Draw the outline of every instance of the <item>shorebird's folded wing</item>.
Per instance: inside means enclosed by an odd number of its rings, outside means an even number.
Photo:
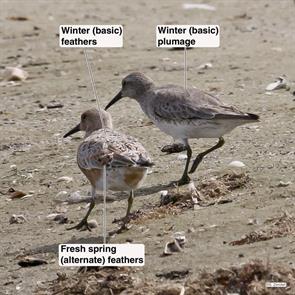
[[[177,121],[181,122],[187,120],[201,120],[224,119],[249,119],[249,114],[241,112],[232,106],[227,106],[221,103],[218,98],[196,89],[191,89],[185,90],[179,86],[174,88],[159,88],[156,93],[156,98],[153,105],[154,115],[160,120],[172,121],[177,122]]]

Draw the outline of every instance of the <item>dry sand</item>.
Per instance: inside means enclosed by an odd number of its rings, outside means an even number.
[[[58,267],[56,245],[72,241],[100,241],[101,229],[101,213],[99,204],[92,214],[100,226],[91,232],[66,231],[67,225],[48,220],[46,215],[67,209],[65,214],[71,222],[78,222],[85,213],[84,204],[64,205],[56,202],[56,196],[60,191],[89,193],[90,187],[75,163],[75,153],[82,135],[68,141],[62,141],[62,135],[78,123],[81,112],[95,106],[82,50],[59,48],[57,32],[59,24],[124,24],[124,49],[97,49],[89,51],[99,95],[103,107],[120,88],[121,78],[133,71],[141,71],[153,78],[157,84],[183,83],[183,52],[155,48],[155,25],[160,24],[219,24],[221,28],[221,45],[219,49],[195,49],[188,51],[188,84],[216,94],[224,101],[236,105],[242,110],[259,114],[262,122],[238,128],[225,137],[226,145],[206,158],[193,177],[196,185],[208,182],[211,178],[225,174],[229,163],[236,159],[246,164],[244,172],[250,180],[243,186],[229,191],[222,198],[229,198],[233,202],[194,210],[190,208],[176,215],[164,214],[161,219],[151,218],[135,224],[128,232],[115,236],[111,242],[120,243],[127,239],[146,244],[146,266],[135,273],[137,277],[154,280],[165,280],[154,275],[176,270],[188,270],[195,275],[201,270],[213,271],[217,268],[241,264],[255,258],[289,267],[294,267],[294,230],[268,240],[234,246],[229,243],[239,239],[245,234],[265,228],[267,219],[281,216],[285,210],[294,217],[295,179],[295,101],[291,91],[278,90],[266,95],[265,86],[283,73],[293,83],[295,74],[294,59],[295,24],[294,19],[294,1],[233,1],[207,1],[216,7],[216,11],[182,9],[182,1],[24,1],[2,0],[0,14],[1,67],[22,65],[29,75],[27,80],[13,85],[0,82],[1,98],[0,115],[1,191],[6,192],[10,187],[31,194],[28,198],[12,200],[6,195],[0,195],[1,250],[0,261],[0,294],[31,294],[41,282],[55,279],[57,272],[75,273],[76,269]],[[181,175],[184,162],[177,160],[177,155],[164,156],[159,148],[171,140],[154,126],[145,126],[147,121],[136,102],[126,98],[110,110],[118,129],[136,137],[146,146],[156,164],[144,185],[136,194],[133,210],[144,209],[159,203],[159,191]],[[108,203],[108,230],[115,229],[112,219],[124,216],[127,203],[127,193],[115,193],[115,201]],[[165,244],[175,232],[184,231],[187,239],[184,251],[168,257],[161,257]],[[23,268],[17,265],[20,255],[31,253],[48,261],[47,265]],[[195,154],[214,144],[214,140],[193,140],[192,145]],[[23,214],[27,221],[19,224],[9,224],[12,214]],[[40,108],[40,104],[45,105],[58,102],[65,106],[59,109]],[[214,64],[212,69],[198,70],[199,65],[208,62]],[[56,181],[63,176],[73,177],[74,181],[69,183]],[[22,22],[11,18],[19,16],[28,18]],[[257,220],[257,224],[248,225],[249,218]]]

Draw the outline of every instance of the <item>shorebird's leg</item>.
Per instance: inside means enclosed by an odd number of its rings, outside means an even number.
[[[133,202],[134,196],[134,192],[135,191],[131,190],[128,200],[128,206],[127,208],[126,217],[128,217],[130,213]]]
[[[182,152],[186,150],[187,150],[186,144],[185,146],[183,143],[174,143],[170,145],[166,145],[161,148],[161,151],[167,153],[167,154],[178,153]]]
[[[205,156],[211,152],[223,146],[225,142],[223,138],[224,137],[220,137],[218,143],[212,147],[205,151],[197,155],[197,156],[193,163],[189,172],[190,174],[195,172],[195,171]]]
[[[190,177],[188,175],[188,170],[192,153],[191,147],[189,145],[188,140],[186,140],[187,159],[186,161],[185,168],[183,174],[181,178],[177,183],[178,186],[184,185],[189,183],[190,181]]]
[[[85,216],[77,225],[70,228],[67,228],[67,230],[77,229],[78,230],[83,229],[81,228],[86,227],[87,230],[91,231],[91,230],[88,224],[88,218],[91,212],[95,206],[95,196],[96,190],[94,186],[92,186],[92,196],[90,205],[88,210]]]

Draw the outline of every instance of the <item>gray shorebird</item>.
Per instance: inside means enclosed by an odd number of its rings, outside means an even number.
[[[259,116],[254,114],[242,112],[232,106],[223,104],[217,97],[202,91],[195,88],[186,88],[174,85],[169,85],[160,87],[156,87],[154,83],[150,78],[139,72],[134,72],[125,77],[122,81],[122,88],[118,94],[113,98],[105,108],[105,110],[124,97],[129,97],[135,99],[140,105],[143,111],[158,128],[165,133],[173,137],[176,142],[181,142],[163,146],[162,151],[168,153],[187,151],[187,159],[182,177],[178,182],[179,186],[190,182],[190,178],[187,173],[193,173],[206,155],[224,145],[223,135],[229,132],[239,125],[259,121]],[[209,149],[197,155],[190,169],[189,166],[192,155],[192,151],[188,140],[191,138],[219,138],[218,143]]]
[[[92,199],[87,213],[80,223],[68,229],[80,229],[85,226],[89,230],[87,219],[95,205],[95,192],[103,189],[103,166],[106,165],[106,172],[107,176],[106,180],[107,188],[113,191],[126,191],[130,192],[128,200],[128,205],[125,220],[128,216],[132,206],[134,194],[134,190],[140,186],[146,177],[148,168],[152,165],[151,159],[142,144],[134,138],[121,133],[112,129],[112,120],[110,114],[103,110],[91,109],[84,112],[81,116],[80,123],[70,131],[64,135],[64,138],[79,131],[85,131],[85,137],[83,141],[79,146],[77,153],[77,163],[80,169],[90,182],[92,189]]]

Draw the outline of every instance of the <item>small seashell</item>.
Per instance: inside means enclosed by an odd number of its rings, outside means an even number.
[[[160,192],[160,196],[163,197],[167,195],[168,194],[168,190],[163,190],[161,191]]]
[[[193,227],[189,227],[191,228],[188,228],[187,232],[190,233],[194,233],[195,232],[195,228]]]
[[[73,181],[73,178],[68,176],[64,176],[59,178],[58,177],[57,182],[62,182],[63,181],[67,183],[69,183]]]
[[[217,7],[203,3],[184,3],[182,6],[183,9],[186,10],[198,9],[202,10],[215,11]]]
[[[68,196],[68,192],[66,191],[59,191],[61,192],[57,193],[56,198],[61,198],[66,196],[67,194]]]
[[[19,191],[18,191],[13,188],[9,188],[9,191],[8,189],[7,193],[10,197],[12,199],[20,199],[27,195],[26,193]]]
[[[180,154],[176,157],[178,158],[176,159],[182,161],[187,160],[187,155],[185,154]]]
[[[197,68],[201,70],[202,69],[206,69],[213,68],[213,67],[212,63],[206,63],[202,64]]]
[[[252,218],[248,220],[247,225],[252,225],[257,224],[257,220],[254,218],[253,220]]]
[[[13,165],[10,165],[10,169],[13,170],[17,170],[17,166],[15,164],[11,164]]]
[[[290,181],[286,182],[282,181],[281,180],[277,186],[280,187],[285,187],[289,186],[292,182]]]
[[[94,229],[92,228],[97,228],[98,226],[98,222],[96,220],[92,219],[93,220],[89,220],[88,223],[89,228]]]
[[[7,81],[22,81],[28,78],[28,73],[22,69],[18,67],[6,67],[3,73],[3,79]]]
[[[54,213],[47,215],[47,217],[46,218],[50,220],[57,221],[59,225],[60,224],[64,224],[68,222],[68,219],[64,214],[60,213]]]
[[[245,164],[243,162],[239,161],[233,161],[229,163],[228,166],[234,168],[244,168],[245,166]]]
[[[181,247],[182,249],[183,247],[186,242],[186,238],[184,234],[184,232],[175,232],[177,233],[173,233],[175,234],[173,235],[175,239]]]
[[[276,249],[282,249],[282,245],[277,245],[272,248]]]
[[[65,201],[70,204],[73,204],[85,202],[90,202],[92,197],[90,196],[82,196],[80,193],[80,191],[76,191],[72,193],[67,197]]]
[[[164,250],[164,255],[172,255],[174,253],[180,252],[182,251],[182,247],[179,244],[177,240],[174,240],[174,241],[166,243]]]
[[[27,222],[27,220],[25,216],[23,215],[17,215],[13,214],[10,219],[9,222],[11,224],[21,224],[25,222]]]
[[[172,283],[174,284],[168,283],[170,284],[162,284],[156,287],[156,293],[152,293],[154,294],[169,295],[184,295],[185,293],[185,287],[180,284]]]
[[[210,228],[216,228],[218,226],[215,224],[213,224],[208,227]]]
[[[281,77],[278,77],[276,81],[267,85],[266,90],[267,91],[271,91],[279,89],[283,89],[283,88],[287,89],[289,88],[288,83],[288,81],[283,76],[279,76]]]

